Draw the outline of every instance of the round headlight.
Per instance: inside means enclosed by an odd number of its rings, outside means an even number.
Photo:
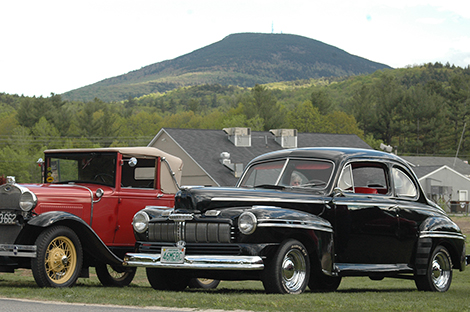
[[[133,222],[132,222],[134,230],[139,233],[142,233],[146,231],[148,227],[149,219],[149,218],[148,214],[142,211],[139,211],[134,215]]]
[[[251,212],[245,212],[240,215],[238,222],[238,225],[240,232],[246,235],[252,234],[255,231],[257,223],[257,219],[255,215]]]
[[[36,206],[37,202],[37,198],[35,194],[31,192],[27,191],[23,193],[22,193],[20,197],[19,204],[20,208],[24,211],[26,212],[30,211]]]

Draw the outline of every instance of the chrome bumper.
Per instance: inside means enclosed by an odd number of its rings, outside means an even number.
[[[23,257],[36,258],[37,254],[37,247],[33,245],[14,245],[0,244],[0,256],[17,257]]]
[[[264,266],[262,258],[258,256],[226,256],[210,255],[206,256],[186,255],[184,258],[184,263],[160,263],[160,254],[127,253],[123,263],[126,266],[141,267],[166,268],[177,269],[194,269],[217,270],[263,270]]]

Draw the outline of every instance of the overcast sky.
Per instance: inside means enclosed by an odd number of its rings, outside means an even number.
[[[361,1],[341,0],[266,0],[209,1],[147,0],[0,0],[0,93],[48,97],[52,93],[59,94],[162,61],[172,59],[221,40],[229,34],[246,32],[295,34],[318,40],[342,49],[351,54],[359,56],[397,68],[433,62],[449,63],[466,68],[470,63],[470,0],[429,1],[411,0],[365,0]]]

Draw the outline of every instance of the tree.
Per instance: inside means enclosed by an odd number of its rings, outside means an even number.
[[[249,119],[257,118],[258,117],[262,119],[264,124],[263,130],[268,131],[268,130],[281,127],[284,122],[284,115],[282,111],[282,108],[270,91],[265,87],[257,84],[251,91],[252,98],[246,103],[244,103],[245,110],[244,113],[247,117]]]
[[[311,100],[313,107],[316,107],[321,115],[326,115],[330,113],[332,109],[332,102],[328,93],[325,88],[321,88],[312,92],[310,100]]]

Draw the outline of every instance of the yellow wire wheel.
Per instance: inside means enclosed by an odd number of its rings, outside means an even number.
[[[73,230],[65,226],[54,226],[45,230],[36,238],[37,253],[37,257],[31,260],[31,266],[34,278],[37,284],[41,287],[66,287],[73,286],[78,278],[82,265],[82,261],[83,253],[80,241],[78,237]]]
[[[63,284],[69,281],[75,270],[77,263],[77,255],[75,247],[71,240],[64,236],[59,236],[52,240],[52,241],[47,248],[45,258],[45,268],[47,275],[54,283]]]

